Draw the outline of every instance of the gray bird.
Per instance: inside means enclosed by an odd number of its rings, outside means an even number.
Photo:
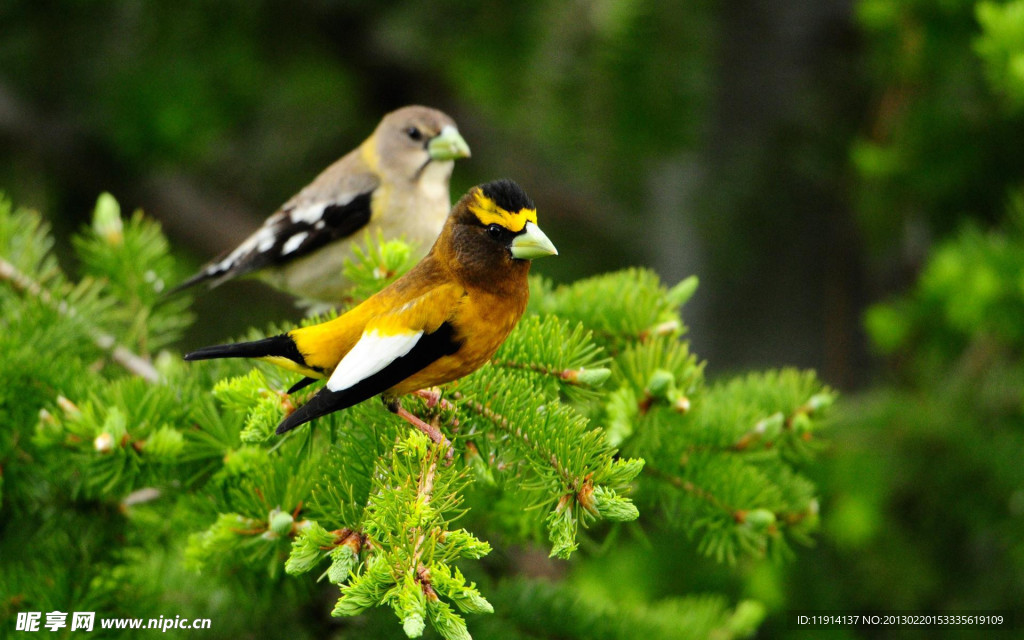
[[[454,121],[441,111],[421,106],[407,106],[387,114],[365,142],[331,165],[267,219],[262,226],[234,249],[224,253],[176,288],[182,289],[204,281],[211,287],[249,273],[282,290],[310,302],[336,306],[349,286],[341,272],[345,260],[353,256],[353,242],[364,237],[364,230],[376,237],[379,231],[385,240],[402,237],[413,246],[418,258],[426,253],[440,232],[451,207],[449,184],[455,160],[471,154]]]

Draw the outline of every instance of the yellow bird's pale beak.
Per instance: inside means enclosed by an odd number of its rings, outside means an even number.
[[[455,127],[450,125],[443,127],[440,133],[429,141],[427,148],[428,153],[432,160],[447,161],[470,157],[471,153],[468,145]]]
[[[514,237],[511,244],[511,254],[518,259],[528,260],[558,254],[557,249],[539,227],[532,222],[526,222],[522,233]]]

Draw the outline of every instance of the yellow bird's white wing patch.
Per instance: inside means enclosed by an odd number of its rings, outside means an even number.
[[[423,331],[401,333],[383,336],[378,330],[374,329],[364,333],[356,344],[342,359],[326,384],[326,388],[333,392],[344,391],[379,372],[399,358],[410,353],[423,335]]]

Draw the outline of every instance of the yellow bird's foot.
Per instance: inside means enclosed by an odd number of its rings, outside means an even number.
[[[438,387],[432,387],[425,389],[421,389],[413,393],[427,402],[427,408],[431,409],[439,405],[442,410],[453,410],[455,406],[441,397],[441,389]]]
[[[446,449],[446,458],[450,460],[453,455],[453,448],[450,441],[447,439],[437,426],[426,422],[408,411],[402,407],[399,400],[395,399],[385,399],[385,406],[391,411],[427,435],[431,440],[437,444],[443,445]]]

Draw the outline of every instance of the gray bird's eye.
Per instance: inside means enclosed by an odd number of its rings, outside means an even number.
[[[423,135],[421,131],[415,126],[411,126],[406,129],[405,132],[409,137],[411,139],[415,141],[420,141],[423,139]]]

